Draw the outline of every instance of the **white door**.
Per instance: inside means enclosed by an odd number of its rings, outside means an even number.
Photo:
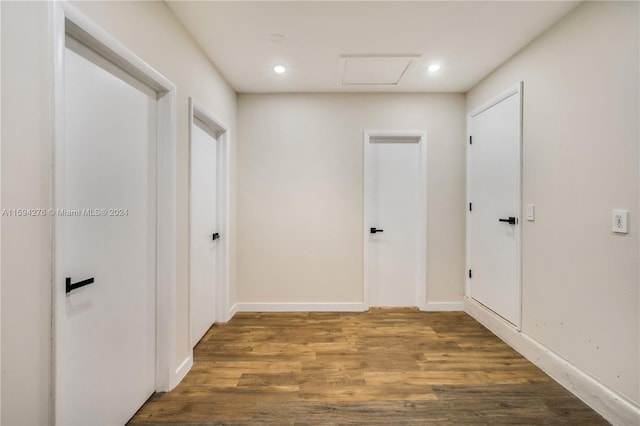
[[[65,136],[57,148],[55,202],[57,208],[55,265],[57,297],[64,298],[56,315],[56,423],[67,425],[113,425],[126,423],[155,390],[156,359],[155,202],[156,97],[154,93],[140,87],[135,87],[97,65],[102,60],[93,53],[91,61],[75,52],[81,48],[68,39],[68,46],[76,46],[75,50],[65,49]],[[94,279],[93,283],[66,292],[65,284],[79,285]]]
[[[518,327],[520,323],[520,289],[519,252],[521,159],[520,138],[521,132],[520,89],[506,96],[502,96],[470,118],[469,171],[469,196],[470,208],[468,214],[469,238],[469,278],[471,297]]]
[[[424,137],[376,137],[370,135],[365,141],[366,146],[365,153],[365,269],[365,277],[369,284],[369,304],[380,306],[423,306],[425,302],[425,271],[426,220],[424,180],[427,175],[423,161]]]
[[[196,345],[215,321],[216,289],[218,274],[218,246],[220,242],[217,213],[218,203],[217,176],[218,142],[214,132],[195,118],[191,130],[191,136],[190,243],[190,283],[191,339],[192,347]]]

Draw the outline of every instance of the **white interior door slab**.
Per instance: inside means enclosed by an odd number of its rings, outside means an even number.
[[[61,312],[57,312],[56,329],[56,423],[67,425],[125,424],[155,390],[156,350],[156,221],[156,185],[155,166],[157,102],[153,91],[135,87],[98,65],[97,55],[79,55],[80,50],[65,48],[65,110],[63,148],[56,148],[62,155],[56,157],[57,178],[55,190],[57,249],[55,253],[56,291],[65,294]],[[74,286],[92,277],[94,283],[66,292],[63,276]]]
[[[217,180],[218,158],[218,143],[216,134],[195,119],[191,129],[191,141],[190,236],[190,289],[191,341],[192,347],[196,345],[214,323],[216,318],[216,292],[218,276],[218,247],[220,240],[218,221],[218,184]]]
[[[366,151],[365,203],[366,207],[365,219],[366,273],[369,284],[369,304],[381,306],[422,306],[426,301],[422,300],[426,291],[425,284],[426,208],[426,192],[423,185],[426,174],[424,167],[422,153],[424,148],[420,137],[370,137]]]
[[[469,147],[469,195],[470,209],[468,213],[470,288],[471,297],[516,326],[520,326],[521,307],[520,298],[520,225],[521,149],[521,92],[518,88],[500,97],[470,117],[470,133],[472,138]]]

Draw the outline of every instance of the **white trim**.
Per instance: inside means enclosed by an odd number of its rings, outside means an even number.
[[[468,114],[466,122],[466,138],[464,142],[466,146],[466,185],[465,189],[466,199],[465,211],[466,209],[465,222],[465,271],[464,275],[465,279],[465,291],[464,295],[471,298],[471,284],[469,276],[469,271],[471,268],[471,243],[470,245],[471,237],[471,228],[469,224],[470,220],[469,203],[471,203],[471,195],[470,191],[471,185],[471,177],[470,170],[472,157],[471,156],[470,143],[469,143],[471,135],[471,118]]]
[[[587,404],[614,425],[629,425],[636,424],[640,418],[640,407],[631,401],[606,386],[525,333],[514,329],[512,325],[499,316],[486,309],[476,301],[467,297],[464,300],[465,311],[484,326],[534,364],[577,397]]]
[[[234,307],[237,312],[362,312],[367,310],[362,303],[237,303]]]
[[[176,90],[174,85],[171,90],[158,100],[158,119],[160,127],[164,121],[164,128],[162,132],[158,131],[157,198],[157,314],[157,343],[158,351],[156,387],[156,391],[168,391],[174,388],[179,382],[173,371],[176,349],[176,207],[177,203],[176,194]]]
[[[418,257],[423,262],[419,265],[418,282],[423,284],[418,286],[416,297],[419,310],[427,310],[427,304],[427,222],[427,135],[426,131],[411,131],[402,130],[398,131],[365,131],[363,149],[363,186],[363,300],[364,310],[368,310],[370,303],[370,283],[369,264],[370,260],[369,247],[369,227],[368,218],[372,209],[371,202],[372,196],[367,184],[371,179],[372,172],[370,161],[370,139],[401,138],[418,139],[420,154],[420,186],[419,191],[422,196],[420,202],[418,215],[421,219],[418,231],[420,236]]]
[[[235,315],[239,310],[237,302],[229,309],[227,317],[227,321],[230,321]]]
[[[1,264],[2,264],[1,259],[2,259],[1,238],[0,240],[0,306],[1,308],[1,300],[2,288],[1,279],[2,275],[1,270],[2,269]],[[1,405],[2,397],[1,391],[2,387],[2,375],[1,373],[2,369],[0,368],[0,423],[3,415],[1,414],[2,408],[2,403]],[[0,103],[0,135],[1,133],[2,121],[1,102]],[[0,214],[0,235],[2,235],[2,217]],[[2,347],[0,338],[0,366],[2,365],[1,359]],[[1,190],[0,193],[0,212],[2,209],[2,201]],[[0,34],[2,34],[1,29],[1,6],[0,9]],[[0,141],[0,166],[1,164],[1,154],[2,150]],[[2,64],[1,53],[0,55],[0,70],[2,69],[1,62]],[[2,99],[1,93],[2,89],[0,84],[0,99]],[[0,167],[0,177],[1,175],[1,165]],[[1,177],[0,179],[0,189],[1,187]],[[1,310],[0,308],[0,317],[1,319]],[[1,328],[1,320],[0,322],[0,330]],[[1,76],[1,70],[0,73]]]
[[[521,330],[522,320],[522,228],[523,224],[522,205],[523,165],[523,82],[521,81],[511,87],[474,110],[467,116],[467,128],[465,144],[467,148],[466,191],[467,202],[466,207],[466,245],[465,296],[472,297],[472,278],[469,278],[468,270],[472,270],[471,261],[471,243],[472,236],[470,222],[472,212],[469,211],[469,203],[473,202],[470,190],[471,184],[471,173],[472,157],[471,152],[473,145],[469,143],[469,139],[472,135],[471,123],[471,119],[490,108],[512,96],[516,95],[519,97],[518,108],[519,131],[518,138],[518,154],[519,162],[518,166],[517,203],[517,217],[518,223],[515,228],[517,269],[516,273],[518,281],[517,291],[518,293],[518,317],[514,326],[517,330]]]
[[[426,306],[424,310],[429,311],[464,311],[464,304],[461,300],[461,302],[430,302],[426,303]]]
[[[476,116],[497,104],[515,94],[522,92],[522,86],[523,82],[521,81],[511,87],[473,110],[468,116],[472,118]]]
[[[156,312],[156,391],[170,391],[178,382],[175,366],[176,312],[175,300],[176,268],[176,151],[177,144],[176,109],[176,86],[139,58],[66,2],[56,2],[51,4],[54,85],[53,89],[52,154],[51,204],[54,209],[56,198],[64,195],[56,185],[62,177],[61,160],[64,148],[64,69],[65,39],[68,34],[158,93],[157,165],[156,201],[157,205],[156,226],[157,231],[156,280],[157,307]],[[52,420],[56,420],[57,367],[56,328],[65,298],[62,282],[55,267],[55,253],[61,248],[56,236],[60,224],[54,219],[52,223],[52,256],[51,260],[52,276],[52,397]]]
[[[178,382],[182,381],[184,378],[188,373],[192,367],[193,365],[193,356],[192,354],[188,356],[185,359],[176,370],[175,372],[175,376]]]

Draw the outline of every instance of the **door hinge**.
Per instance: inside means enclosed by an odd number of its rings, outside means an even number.
[[[472,144],[472,137],[470,134],[469,139],[469,144]]]
[[[468,271],[468,277],[471,278],[472,278],[472,271],[470,268]]]
[[[469,210],[471,213],[472,209],[472,203],[469,203]]]

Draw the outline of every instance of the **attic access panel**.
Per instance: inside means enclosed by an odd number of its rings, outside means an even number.
[[[345,56],[340,58],[340,65],[342,70],[340,83],[343,85],[397,85],[418,57],[416,56]]]

